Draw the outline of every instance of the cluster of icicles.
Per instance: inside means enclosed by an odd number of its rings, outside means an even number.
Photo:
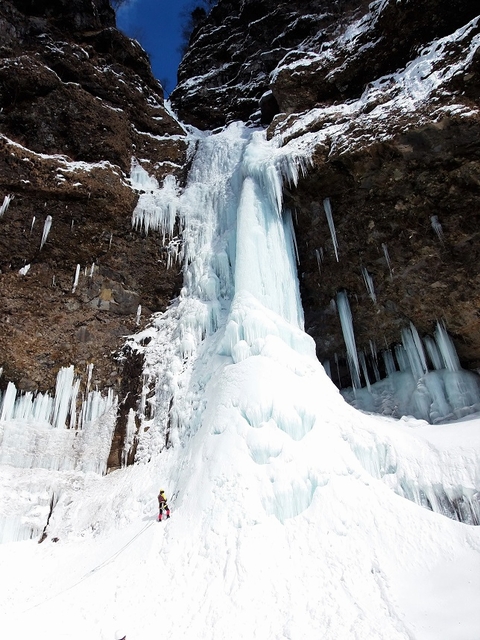
[[[88,470],[100,473],[105,471],[109,448],[103,446],[104,437],[109,443],[114,420],[104,420],[105,430],[97,425],[116,405],[116,399],[111,389],[103,396],[100,391],[90,389],[93,366],[89,364],[85,392],[81,395],[80,388],[81,379],[74,375],[74,365],[60,369],[57,375],[55,392],[53,396],[48,393],[22,392],[18,390],[13,382],[9,382],[4,392],[0,394],[0,443],[1,447],[0,462],[18,467],[28,468],[33,466],[59,470],[74,469],[80,466],[90,465]],[[86,440],[88,440],[88,448],[96,449],[95,455],[87,461],[80,459],[85,451]],[[71,439],[77,442],[72,449]],[[96,445],[93,439],[98,439]],[[43,442],[44,447],[38,445]]]
[[[32,420],[49,424],[54,428],[62,428],[66,426],[70,428],[81,428],[85,424],[94,420],[107,409],[112,406],[113,400],[109,394],[105,399],[99,391],[90,391],[89,389],[93,365],[89,365],[88,373],[87,390],[85,397],[81,404],[81,409],[77,411],[77,400],[81,381],[79,377],[74,377],[74,365],[60,369],[57,375],[55,392],[54,397],[47,393],[19,392],[13,382],[9,382],[5,392],[0,394],[0,421],[17,420]]]
[[[409,415],[435,423],[456,419],[480,410],[480,376],[461,369],[454,345],[443,324],[439,322],[434,335],[421,338],[413,324],[403,330],[400,344],[380,352],[386,377],[382,380],[379,369],[379,356],[374,342],[370,340],[370,354],[357,349],[349,301],[345,292],[339,292],[334,303],[339,315],[347,353],[347,362],[353,388],[341,389],[345,399],[358,409],[398,417]],[[339,262],[339,248],[330,201],[327,197],[323,204],[336,258]],[[324,362],[324,367],[332,380],[342,387],[338,355],[335,354],[335,369],[328,360]],[[373,278],[363,265],[361,271],[366,289],[373,302],[377,302]],[[443,245],[443,230],[437,216],[431,216],[431,226]],[[381,245],[390,273],[393,278],[391,262],[386,244]],[[316,249],[316,256],[320,273],[323,260],[323,249]]]
[[[337,293],[336,303],[347,352],[347,361],[353,388],[342,389],[342,393],[349,403],[360,409],[397,417],[409,415],[435,423],[456,419],[480,410],[480,378],[477,374],[462,369],[454,345],[443,323],[438,322],[434,335],[421,338],[413,323],[402,330],[401,343],[392,348],[378,352],[373,341],[370,342],[370,353],[358,350],[356,346],[352,315],[347,295],[344,291]],[[336,377],[329,361],[325,362],[324,366],[331,378],[340,385],[339,360],[335,355]],[[387,377],[381,380],[379,357],[380,357]]]

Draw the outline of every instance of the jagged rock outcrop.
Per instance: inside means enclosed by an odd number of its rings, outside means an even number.
[[[478,102],[480,83],[478,3],[428,0],[421,6],[403,1],[316,3],[220,2],[193,36],[179,73],[180,82],[172,97],[184,119],[210,128],[237,118],[248,119],[263,101],[264,122],[273,119],[267,134],[313,162],[296,187],[286,189],[286,204],[295,209],[300,276],[307,331],[314,337],[321,360],[345,354],[344,340],[333,300],[340,289],[349,292],[358,347],[369,353],[371,340],[380,349],[399,341],[401,328],[413,321],[421,333],[432,333],[437,320],[445,319],[465,368],[480,366],[480,323],[478,315],[478,213],[480,209],[480,125]],[[325,197],[330,199],[340,249],[337,263],[323,204]],[[341,385],[350,384],[346,368],[340,364],[340,381],[332,364],[333,379]],[[376,302],[367,290],[363,273],[373,280]]]
[[[343,12],[352,9],[357,3],[351,0],[343,0],[334,4],[312,0],[300,3],[278,2],[271,0],[230,0],[219,2],[211,11],[206,21],[197,28],[192,35],[189,46],[179,68],[178,85],[171,96],[172,103],[182,119],[204,129],[212,129],[235,120],[269,121],[280,110],[271,92],[259,101],[270,88],[270,74],[284,57],[307,38],[315,36],[320,29],[330,33]]]
[[[115,28],[115,17],[108,0],[51,0],[47,2],[13,0],[2,2],[0,12],[0,206],[7,195],[12,198],[0,219],[0,295],[2,302],[0,329],[0,365],[3,369],[2,388],[12,380],[21,391],[52,391],[58,369],[74,363],[76,373],[83,376],[88,364],[94,363],[92,386],[102,390],[109,387],[128,395],[123,359],[116,358],[126,335],[138,329],[137,311],[141,305],[140,325],[150,313],[165,309],[182,282],[177,268],[166,270],[161,236],[133,231],[131,217],[138,197],[128,180],[132,158],[136,156],[150,174],[160,180],[171,172],[181,181],[185,177],[186,151],[185,131],[178,121],[164,108],[162,88],[152,75],[146,52]],[[52,224],[45,242],[41,245],[48,221]]]

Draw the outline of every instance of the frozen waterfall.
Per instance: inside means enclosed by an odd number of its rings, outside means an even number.
[[[315,488],[327,480],[330,463],[311,463],[294,471],[280,462],[285,436],[292,442],[302,442],[331,412],[344,411],[341,398],[316,359],[314,342],[303,331],[303,320],[295,262],[295,245],[289,213],[282,210],[282,180],[294,180],[305,167],[305,161],[266,141],[262,132],[252,132],[237,123],[217,135],[201,136],[187,186],[181,194],[165,184],[148,195],[151,207],[142,198],[134,214],[135,226],[155,228],[168,236],[169,216],[164,213],[175,209],[179,214],[185,283],[179,298],[166,313],[158,316],[149,328],[131,339],[131,346],[145,353],[145,382],[137,462],[146,462],[173,443],[185,445],[195,434],[206,429],[217,435],[232,431],[241,434],[254,462],[269,466],[269,488],[263,499],[263,507],[282,522],[306,509],[315,495]],[[426,479],[420,490],[404,472],[387,476],[389,484],[398,494],[455,518],[440,482]],[[357,356],[353,327],[346,294],[340,294],[336,300],[349,348],[351,368],[360,383],[360,369],[368,380],[366,355]],[[352,450],[366,470],[383,479],[383,450],[373,443],[367,451],[357,442],[358,434],[345,425]],[[405,369],[413,367],[420,376],[426,372],[426,357],[414,326],[404,333],[403,361]],[[455,489],[465,504],[466,519],[480,522],[480,509],[470,493]],[[357,389],[361,402],[365,392],[384,382],[368,382],[368,390]],[[395,361],[390,353],[390,379],[397,375]],[[440,385],[430,380],[430,393],[436,394]],[[406,370],[397,376],[412,376]]]
[[[169,257],[183,262],[184,284],[179,297],[164,314],[157,314],[146,329],[128,340],[130,347],[145,356],[143,395],[136,416],[129,412],[122,458],[125,464],[131,447],[136,442],[136,464],[149,463],[173,445],[180,451],[200,433],[231,434],[259,470],[260,502],[256,507],[284,522],[310,508],[317,489],[327,483],[332,469],[343,466],[344,444],[365,470],[386,482],[396,493],[455,518],[454,505],[462,504],[462,518],[479,521],[480,511],[465,478],[450,489],[437,478],[425,478],[420,485],[398,463],[395,472],[384,475],[384,445],[372,440],[368,446],[357,428],[358,415],[347,407],[316,358],[314,341],[303,331],[303,317],[296,270],[296,250],[292,217],[282,206],[282,182],[295,182],[309,162],[264,139],[264,134],[235,123],[217,135],[197,134],[197,149],[186,187],[181,191],[170,176],[160,186],[135,161],[132,165],[132,186],[142,191],[131,223],[142,232],[160,231]],[[61,497],[73,479],[68,474],[104,473],[116,415],[116,399],[90,390],[91,366],[83,393],[72,366],[59,371],[55,395],[20,393],[11,382],[3,393],[0,418],[1,462],[17,469],[44,469],[49,475],[44,507]],[[463,415],[465,404],[476,404],[475,383],[459,369],[453,346],[442,324],[424,349],[414,326],[404,331],[403,342],[393,353],[381,352],[390,376],[385,380],[369,381],[370,355],[356,352],[353,319],[345,292],[337,297],[337,305],[349,350],[352,374],[357,380],[354,402],[360,407],[386,413],[385,385],[397,380],[403,399],[407,388],[414,392],[421,416],[437,421],[447,415]],[[17,510],[0,518],[3,539],[14,540],[37,535],[44,525],[45,509],[30,513],[29,505],[19,500]],[[297,449],[310,452],[299,465],[285,464],[294,442]],[[181,484],[182,464],[178,465],[170,481]],[[341,430],[334,426],[337,412],[345,416]],[[333,443],[339,436],[343,446],[325,445],[325,438]],[[427,373],[427,355],[436,369]],[[374,397],[380,397],[383,406],[372,406]],[[457,391],[445,399],[445,388]],[[424,381],[415,388],[413,375]],[[362,373],[368,388],[360,388]]]

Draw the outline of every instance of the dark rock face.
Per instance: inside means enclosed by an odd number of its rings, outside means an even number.
[[[301,3],[277,2],[270,0],[231,0],[220,2],[213,8],[206,21],[192,35],[189,47],[179,68],[178,77],[179,83],[171,96],[172,104],[182,119],[204,129],[211,129],[235,120],[248,121],[252,115],[258,122],[262,117],[259,111],[260,98],[270,87],[269,76],[286,54],[307,38],[316,34],[319,29],[331,29],[341,12],[358,4],[355,0],[343,0],[333,5],[327,1],[308,0]],[[269,122],[278,109],[269,107],[263,113],[263,121]]]
[[[421,49],[432,41],[452,33],[478,15],[478,4],[472,0],[453,2],[442,0],[428,0],[419,12],[419,6],[408,2],[388,2],[379,13],[366,14],[356,25],[359,32],[352,47],[350,40],[342,42],[342,22],[352,23],[353,19],[357,19],[369,8],[359,3],[356,11],[347,11],[336,25],[335,36],[339,39],[331,46],[327,45],[331,33],[322,29],[308,42],[309,51],[320,55],[312,55],[305,58],[305,44],[286,55],[272,79],[271,89],[279,105],[280,111],[288,113],[298,112],[322,104],[348,100],[359,97],[369,83],[406,66],[408,62],[416,57]]]
[[[93,0],[89,3],[85,3],[84,0],[50,0],[46,3],[42,0],[13,0],[13,5],[21,12],[28,16],[49,20],[58,28],[66,32],[76,32],[109,27],[115,27],[115,17],[114,12],[108,0]]]
[[[162,238],[153,232],[147,238],[132,230],[131,217],[138,197],[128,183],[132,155],[140,159],[148,172],[160,180],[168,173],[174,173],[180,181],[184,179],[187,147],[183,127],[164,109],[162,88],[153,77],[146,53],[115,28],[114,14],[107,0],[19,0],[2,2],[0,14],[0,206],[7,195],[14,196],[0,220],[0,296],[2,300],[0,331],[0,384],[4,387],[11,379],[20,390],[52,390],[59,367],[75,364],[76,375],[84,375],[88,363],[94,363],[92,384],[102,390],[109,386],[124,395],[134,395],[139,381],[129,375],[134,368],[117,355],[125,336],[137,330],[137,308],[142,305],[141,324],[150,313],[164,309],[182,284],[178,268],[167,270],[161,256]],[[51,229],[42,248],[42,236],[47,216],[51,216]],[[74,286],[76,267],[80,265],[78,284]],[[24,276],[18,272],[27,265],[31,265]]]
[[[321,360],[346,353],[339,320],[331,301],[342,288],[349,293],[358,348],[368,353],[372,339],[379,350],[400,341],[400,331],[412,321],[422,334],[432,334],[437,320],[445,320],[465,369],[480,367],[480,328],[476,293],[480,279],[478,264],[478,217],[480,193],[480,117],[472,99],[478,87],[479,69],[478,48],[473,44],[480,28],[475,20],[458,40],[438,45],[430,54],[443,53],[427,74],[441,69],[443,79],[429,95],[417,101],[415,109],[408,107],[414,84],[402,89],[402,72],[393,73],[377,84],[374,72],[383,73],[399,64],[398,49],[385,47],[390,22],[382,13],[370,20],[354,43],[360,45],[347,59],[348,41],[328,52],[323,64],[285,66],[276,72],[273,90],[282,106],[283,95],[292,96],[287,109],[318,105],[319,93],[306,97],[295,91],[294,83],[314,91],[341,78],[346,91],[352,86],[350,114],[342,115],[342,102],[324,94],[324,102],[306,126],[298,127],[298,116],[277,116],[270,133],[280,133],[285,144],[305,134],[320,135],[313,154],[314,168],[291,195],[290,204],[296,209],[299,220],[297,234],[301,256],[300,270],[307,330],[315,339]],[[448,27],[460,28],[459,20],[471,19],[474,8],[466,3],[454,18],[449,4],[434,3],[435,18],[428,36],[444,36]],[[339,263],[335,257],[322,201],[328,197],[331,201],[339,246]],[[415,38],[425,37],[427,26],[421,17],[410,29]],[[376,301],[371,300],[361,269],[373,279]],[[338,123],[339,131],[321,138],[322,129]],[[358,79],[368,72],[372,90],[364,83],[364,94]],[[403,47],[415,59],[414,51],[421,50],[419,39],[413,48]],[[414,77],[423,63],[409,68]],[[385,4],[388,14],[399,5]],[[349,379],[336,380],[341,386],[349,384]],[[400,35],[403,22],[397,15]],[[319,266],[317,252],[323,256]]]
[[[286,204],[295,210],[300,262],[299,269],[307,331],[316,339],[319,358],[332,360],[346,351],[334,300],[339,289],[348,291],[358,347],[369,352],[372,339],[379,350],[399,341],[401,329],[413,321],[421,333],[432,333],[437,320],[444,319],[465,368],[480,367],[480,323],[477,291],[479,283],[480,139],[478,100],[480,85],[480,58],[473,42],[479,31],[477,3],[429,0],[421,6],[407,2],[366,3],[362,1],[290,3],[220,1],[193,37],[179,72],[179,84],[171,98],[184,119],[209,129],[238,118],[248,120],[261,104],[265,122],[273,121],[267,133],[286,145],[307,145],[313,165],[295,187],[286,188]],[[407,107],[416,98],[400,87],[399,75],[432,42],[458,31],[463,34],[436,48],[443,54],[429,71],[419,72],[419,82],[439,74],[443,81],[411,109]],[[335,256],[323,204],[324,198],[330,198],[339,246],[339,262]],[[368,294],[361,269],[372,278],[377,302]],[[341,367],[341,385],[351,383]]]
[[[301,284],[307,331],[315,338],[319,358],[334,361],[334,354],[345,355],[345,347],[338,316],[331,302],[339,290],[346,289],[349,295],[358,349],[370,353],[370,339],[381,349],[400,341],[401,329],[413,321],[421,334],[432,334],[437,320],[445,320],[465,369],[480,367],[480,322],[478,314],[479,259],[478,208],[480,193],[480,120],[468,122],[447,118],[441,122],[410,131],[387,143],[375,144],[359,153],[345,154],[323,165],[323,171],[310,174],[289,197],[289,205],[296,209],[298,218],[297,237],[301,259]],[[336,261],[322,200],[328,197],[331,202],[338,243],[339,261]],[[364,283],[362,268],[366,269],[374,281],[376,303],[371,298]],[[440,238],[431,222],[435,215],[443,228]],[[316,251],[321,251],[322,259],[319,266]],[[341,381],[345,385],[351,384],[347,378]]]
[[[368,18],[369,3],[362,0],[340,0],[334,3],[324,0],[297,2],[275,2],[271,0],[221,0],[212,10],[206,20],[192,35],[189,47],[179,68],[178,85],[170,98],[181,119],[201,128],[211,129],[235,120],[269,123],[276,112],[294,113],[310,108],[319,103],[351,99],[360,95],[367,83],[404,66],[427,42],[452,32],[479,14],[476,0],[430,0],[422,5],[422,10],[413,2],[389,2],[375,18]],[[347,26],[363,15],[364,19],[354,45],[342,46],[342,38]],[[273,98],[264,110],[259,107],[262,94],[271,91]],[[334,48],[328,45],[336,40]]]

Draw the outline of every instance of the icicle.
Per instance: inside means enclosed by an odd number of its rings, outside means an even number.
[[[69,412],[70,416],[69,427],[71,429],[75,429],[76,425],[77,417],[76,404],[80,386],[80,378],[77,378],[74,382],[72,387],[71,394]]]
[[[90,270],[89,277],[92,278],[94,274],[95,268],[95,263],[92,263]]]
[[[74,224],[74,219],[72,219],[71,222],[71,232],[73,232]]]
[[[381,378],[378,367],[378,357],[377,348],[375,343],[372,339],[369,342],[372,361],[372,365],[374,372],[375,378],[377,382],[380,381]]]
[[[411,321],[410,327],[414,341],[416,347],[419,355],[420,360],[422,365],[423,373],[427,373],[428,368],[422,341],[414,324]]]
[[[293,222],[292,215],[290,210],[285,210],[284,215],[290,232],[294,247],[297,265],[300,265],[300,261],[296,236]]]
[[[323,204],[328,224],[330,231],[335,253],[336,258],[337,262],[339,261],[338,252],[338,245],[337,241],[336,232],[333,219],[331,206],[329,198],[323,200]]]
[[[387,246],[385,243],[382,243],[382,247],[385,259],[387,263],[387,265],[389,269],[391,279],[393,279],[393,273],[391,265],[391,262]]]
[[[6,195],[4,198],[2,205],[0,207],[0,219],[5,214],[8,209],[9,206],[12,199],[14,199],[14,195]]]
[[[56,285],[56,277],[54,274],[52,277],[52,287],[55,287]]]
[[[136,317],[136,325],[138,326],[140,323],[141,316],[142,310],[142,308],[140,304],[139,304],[137,308]]]
[[[338,383],[340,387],[341,381],[339,365],[339,360],[338,355],[335,351],[334,356],[336,366],[338,378]]]
[[[444,243],[444,236],[442,226],[440,223],[437,215],[433,215],[432,217],[431,215],[431,225],[437,236],[442,244]]]
[[[359,351],[358,353],[358,357],[360,364],[364,377],[368,391],[371,391],[371,385],[368,373],[366,360],[365,355],[363,351]]]
[[[411,369],[414,376],[417,379],[421,378],[428,370],[428,369],[422,343],[417,330],[413,323],[410,323],[410,329],[406,328],[402,329],[402,342],[407,354]]]
[[[110,233],[109,244],[109,251],[111,248],[113,237],[113,232]]]
[[[437,327],[435,333],[435,340],[438,346],[440,352],[445,363],[446,368],[450,371],[457,371],[461,370],[460,364],[456,350],[452,340],[446,330],[444,323],[437,322]]]
[[[392,375],[397,371],[394,360],[393,355],[390,349],[386,349],[381,352],[384,362],[386,372],[388,376]]]
[[[41,251],[46,241],[49,234],[52,223],[52,217],[51,215],[47,215],[44,224],[40,247]]]
[[[331,374],[331,370],[330,361],[327,359],[322,363],[326,373],[330,379],[332,378]]]
[[[435,370],[442,370],[445,366],[441,354],[435,341],[431,336],[425,336],[423,340],[425,345],[426,350],[432,364]]]
[[[315,251],[317,262],[319,273],[321,276],[321,266],[323,258],[323,249],[321,248],[320,250],[316,249]]]
[[[347,350],[348,362],[352,379],[353,386],[358,389],[361,387],[360,380],[360,370],[356,347],[351,310],[346,292],[342,291],[336,295],[337,306],[344,338]]]
[[[74,293],[77,287],[79,279],[80,271],[80,264],[77,264],[72,290],[72,293]]]
[[[19,270],[19,274],[24,276],[25,275],[27,274],[29,270],[31,265],[29,263]]]
[[[85,396],[88,396],[90,389],[94,365],[93,363],[89,363],[87,366],[87,378],[85,390]]]
[[[72,389],[74,378],[74,366],[72,365],[69,367],[61,368],[57,374],[55,394],[54,404],[53,421],[52,423],[55,428],[61,428],[65,427],[71,403]]]
[[[411,370],[410,362],[406,351],[403,345],[395,345],[395,355],[401,372],[406,372]]]
[[[36,219],[36,216],[33,216],[31,225],[30,234],[30,235],[32,234]]]
[[[17,391],[14,382],[9,382],[3,396],[0,418],[0,422],[11,420],[13,416],[16,395]]]
[[[361,269],[365,285],[368,293],[374,303],[376,303],[376,296],[374,288],[373,279],[368,270],[363,266],[362,265]]]

